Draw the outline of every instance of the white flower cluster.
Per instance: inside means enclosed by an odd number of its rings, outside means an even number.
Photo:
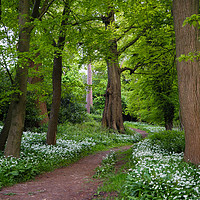
[[[45,137],[45,133],[38,133],[24,132],[21,145],[21,158],[17,159],[12,157],[7,158],[3,157],[0,157],[0,162],[1,170],[8,170],[6,166],[8,166],[10,171],[17,165],[20,163],[24,165],[25,169],[31,163],[32,165],[36,165],[43,161],[43,162],[51,160],[55,163],[57,159],[59,161],[63,159],[72,159],[78,156],[84,151],[91,149],[92,147],[96,145],[92,138],[86,138],[85,140],[77,142],[78,141],[72,140],[64,140],[58,139],[56,145],[46,145],[44,141]]]
[[[137,133],[133,135],[119,134],[115,134],[117,140],[121,141],[122,142],[130,142],[134,143],[140,141],[142,137],[140,133]]]
[[[164,199],[188,199],[186,200],[195,199],[200,199],[200,169],[194,167],[190,165],[183,162],[183,153],[178,154],[176,153],[172,153],[170,154],[163,151],[156,145],[153,147],[147,139],[133,146],[133,152],[132,156],[133,162],[135,167],[130,169],[129,170],[127,185],[129,185],[129,190],[137,190],[138,187],[142,190],[144,195],[146,194],[154,196],[159,197],[159,195]]]

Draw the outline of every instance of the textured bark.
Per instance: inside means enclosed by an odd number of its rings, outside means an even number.
[[[119,66],[118,62],[111,60],[107,63],[108,67],[108,81],[105,98],[105,106],[103,114],[102,124],[104,127],[112,129],[117,130],[123,133],[124,132],[123,119],[122,113],[121,94],[121,88],[120,73]]]
[[[108,52],[109,57],[107,59],[108,79],[107,87],[105,97],[105,105],[103,115],[102,124],[104,127],[120,131],[122,133],[124,132],[123,119],[122,113],[121,94],[121,89],[120,72],[121,72],[118,59],[117,43],[116,40],[110,40],[109,43],[110,43],[109,47]],[[112,10],[104,21],[105,23],[106,29],[110,27],[108,26],[114,22],[114,13]]]
[[[14,98],[12,102],[12,112],[11,117],[12,115],[11,121],[5,152],[5,156],[10,156],[19,157],[20,155],[20,151],[21,139],[23,131],[24,125],[25,116],[26,104],[27,80],[28,76],[28,67],[29,63],[24,60],[23,59],[21,54],[25,52],[25,53],[29,52],[30,34],[30,30],[26,27],[25,26],[26,23],[30,21],[29,16],[29,8],[30,10],[29,0],[20,0],[19,3],[19,26],[20,24],[19,36],[18,51],[20,52],[19,57],[19,65],[17,69],[16,70],[16,75],[15,82],[16,86],[20,91],[20,95],[19,93],[14,95]]]
[[[87,112],[90,113],[90,107],[93,106],[92,90],[92,75],[91,62],[88,66],[87,73],[87,81],[88,87],[86,96],[86,100],[87,104],[86,103]]]
[[[61,97],[61,86],[62,66],[62,53],[64,48],[65,42],[65,34],[64,30],[68,20],[68,16],[70,12],[69,3],[67,0],[65,3],[65,6],[63,12],[63,19],[61,23],[61,27],[62,29],[59,36],[58,43],[54,45],[58,48],[57,49],[55,52],[54,60],[53,73],[53,96],[51,109],[49,122],[48,125],[47,140],[47,144],[51,145],[55,145],[56,143],[56,138],[58,119],[59,112]]]
[[[12,102],[9,106],[9,108],[6,118],[5,123],[2,130],[0,134],[0,151],[4,151],[6,142],[8,137],[10,127],[11,123],[12,115]]]
[[[194,61],[185,61],[177,62],[178,79],[181,116],[182,121],[185,131],[185,150],[184,159],[191,162],[195,164],[200,164],[200,70],[199,61],[195,59]],[[174,0],[173,5],[174,24],[175,28],[176,44],[176,52],[178,57],[182,54],[187,54],[190,52],[195,52],[200,50],[198,40],[199,36],[198,27],[187,25],[183,27],[182,24],[186,17],[189,17],[194,14],[198,14],[199,8],[199,0]]]

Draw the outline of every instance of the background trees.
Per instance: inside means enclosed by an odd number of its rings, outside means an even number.
[[[1,120],[5,120],[6,113],[9,109],[1,136],[0,145],[2,151],[8,134],[12,132],[7,143],[6,155],[13,155],[15,151],[19,157],[20,139],[24,124],[27,83],[27,78],[39,77],[43,80],[36,84],[28,84],[28,100],[30,104],[27,109],[26,123],[33,115],[28,113],[37,98],[47,102],[48,114],[50,118],[47,134],[47,144],[56,144],[57,124],[67,121],[75,122],[83,120],[86,116],[84,107],[85,103],[86,87],[80,69],[92,61],[93,69],[93,102],[94,106],[91,110],[92,113],[103,114],[102,125],[117,131],[124,132],[122,113],[127,113],[134,118],[152,123],[158,123],[163,125],[168,129],[172,129],[174,121],[178,121],[179,110],[175,55],[175,37],[172,14],[172,1],[158,0],[160,1],[123,0],[119,1],[111,0],[92,1],[84,0],[79,1],[67,0],[60,0],[44,1],[36,0],[32,2],[27,1],[27,6],[22,6],[19,10],[22,14],[19,23],[16,23],[19,5],[17,1],[13,0],[8,2],[2,0],[2,7],[4,11],[2,13],[0,35],[2,39],[1,49],[1,66],[0,75],[4,81],[0,84]],[[184,67],[178,63],[178,74],[181,109],[181,114],[187,134],[194,129],[198,132],[198,93],[192,92],[198,90],[198,65],[196,61],[192,63],[182,61]],[[187,13],[183,15],[184,10],[176,11],[179,2],[174,3],[174,10],[177,50],[177,57],[192,51],[198,51],[198,31],[194,28],[185,27],[180,29],[179,18],[182,23],[186,17],[197,12],[197,2],[191,0],[192,7]],[[189,152],[194,140],[199,144],[199,134],[193,134],[191,138],[186,134],[189,142],[185,152]],[[36,108],[34,112],[34,119],[40,120],[39,112]],[[15,150],[11,147],[9,141],[13,144],[14,138],[18,138],[15,145]],[[187,71],[188,77],[181,69],[189,70],[186,65],[192,66],[191,71]],[[191,38],[183,43],[179,38]],[[30,61],[34,63],[35,67],[29,69]],[[193,121],[194,128],[189,122],[194,117]],[[185,156],[190,158],[190,153]],[[21,36],[26,39],[21,40]],[[5,93],[9,89],[9,93]]]

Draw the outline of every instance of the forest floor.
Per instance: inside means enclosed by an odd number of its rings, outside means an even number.
[[[103,183],[98,179],[94,179],[93,176],[95,174],[95,170],[101,163],[103,158],[111,151],[124,151],[130,148],[132,146],[123,146],[125,147],[114,148],[110,150],[106,151],[99,152],[95,154],[87,156],[75,163],[65,167],[57,169],[51,172],[45,173],[36,177],[35,179],[27,182],[17,184],[13,186],[4,188],[0,192],[0,200],[29,200],[31,199],[36,200],[90,200],[99,198],[106,199],[107,193],[96,194],[98,187]],[[141,134],[144,138],[147,134],[147,133],[138,129],[133,129]],[[121,162],[117,162],[115,167],[117,168],[121,166]],[[117,194],[108,194],[113,196],[114,200]]]

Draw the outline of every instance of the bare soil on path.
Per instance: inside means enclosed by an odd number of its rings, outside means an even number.
[[[95,168],[101,164],[103,158],[112,150],[116,151],[129,149],[132,146],[121,147],[112,149],[108,151],[104,151],[91,155],[87,156],[83,158],[77,162],[68,166],[54,170],[54,171],[50,172],[37,176],[34,180],[23,183],[20,183],[10,187],[4,188],[0,191],[0,199],[3,200],[32,200],[30,199],[37,200],[90,200],[95,199],[95,194],[99,185],[101,185],[100,180],[92,178],[95,173]]]

